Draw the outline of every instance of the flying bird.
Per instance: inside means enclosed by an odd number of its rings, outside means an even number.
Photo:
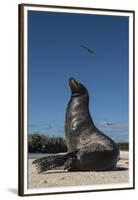
[[[112,124],[113,123],[107,122],[106,125],[111,126]]]
[[[91,49],[83,45],[79,46],[87,50],[89,53],[97,55],[96,54],[96,53]]]

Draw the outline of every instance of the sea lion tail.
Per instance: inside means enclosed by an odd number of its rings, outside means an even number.
[[[64,155],[55,155],[51,156],[43,157],[39,159],[34,160],[33,163],[35,165],[38,172],[38,173],[42,173],[48,170],[53,169],[60,167],[63,167],[64,165],[64,169],[68,169],[72,162],[76,157],[76,153],[74,152],[70,152],[72,153],[68,153]]]

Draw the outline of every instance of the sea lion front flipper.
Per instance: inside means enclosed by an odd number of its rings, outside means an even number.
[[[77,151],[69,153],[70,156],[68,158],[65,163],[64,168],[65,170],[72,171],[76,171],[78,169],[77,164]]]

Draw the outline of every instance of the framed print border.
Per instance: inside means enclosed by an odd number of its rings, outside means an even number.
[[[57,194],[74,193],[105,191],[122,190],[135,189],[135,10],[122,10],[108,9],[81,7],[71,7],[47,5],[31,4],[19,4],[18,9],[19,18],[18,22],[19,48],[19,56],[18,54],[19,62],[19,71],[18,75],[19,79],[19,84],[18,88],[19,100],[18,114],[19,118],[18,125],[19,127],[18,148],[19,154],[18,161],[18,194],[21,196],[44,195]],[[24,113],[27,113],[27,101],[25,98],[25,90],[27,93],[27,80],[25,76],[27,69],[25,65],[27,66],[27,62],[26,58],[28,53],[24,50],[27,49],[27,39],[25,33],[26,29],[25,25],[27,18],[26,20],[25,10],[31,9],[35,10],[40,9],[47,9],[45,8],[52,9],[59,9],[65,12],[70,10],[80,12],[90,12],[94,11],[98,13],[99,12],[106,12],[110,14],[113,12],[116,13],[122,13],[131,16],[131,29],[132,27],[131,34],[131,44],[129,40],[131,57],[129,60],[129,65],[132,64],[132,69],[129,68],[129,76],[132,88],[131,97],[129,97],[129,103],[131,103],[133,111],[131,114],[132,122],[130,127],[133,132],[133,138],[131,138],[131,153],[133,154],[132,159],[133,166],[132,169],[132,173],[133,177],[131,182],[131,186],[117,187],[106,188],[94,189],[90,189],[88,186],[88,189],[73,189],[73,187],[69,190],[62,191],[56,190],[51,190],[46,193],[46,189],[39,191],[35,192],[34,190],[31,191],[27,190],[27,170],[25,169],[25,165],[27,169],[27,161],[26,157],[27,153],[27,144],[25,138],[25,127],[27,127],[27,120]],[[130,41],[130,35],[129,38]]]

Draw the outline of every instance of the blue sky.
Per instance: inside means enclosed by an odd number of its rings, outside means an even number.
[[[51,135],[64,135],[64,120],[67,104],[70,98],[70,90],[68,84],[69,77],[73,77],[75,78],[86,86],[90,95],[90,111],[93,119],[97,127],[116,140],[128,140],[128,17],[88,15],[80,14],[54,13],[38,11],[28,11],[28,87],[29,91],[28,96],[28,124],[29,132],[36,132],[45,133]],[[96,56],[91,54],[86,50],[79,46],[84,45],[92,49],[96,52]]]

